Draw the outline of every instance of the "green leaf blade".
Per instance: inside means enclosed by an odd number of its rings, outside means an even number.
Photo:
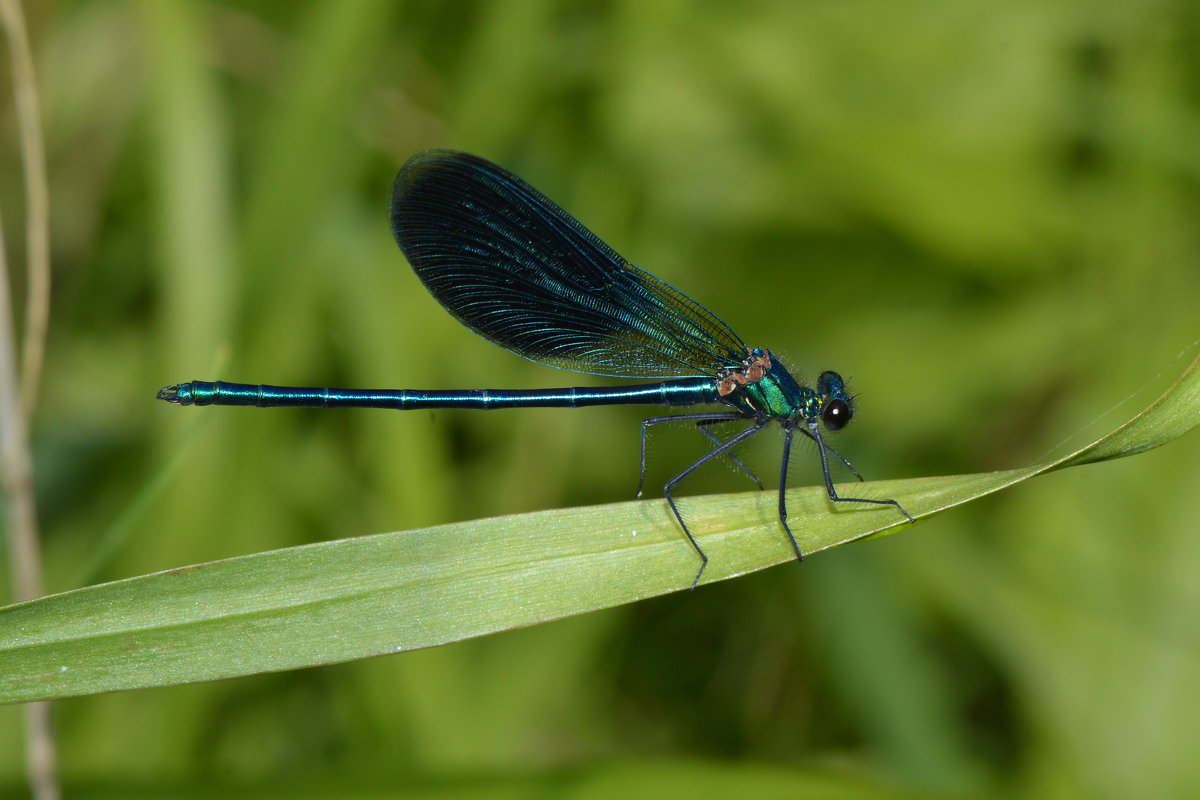
[[[224,678],[331,663],[432,646],[583,613],[687,588],[700,564],[664,500],[654,500],[538,512],[314,544],[254,554],[76,590],[0,609],[0,702],[10,703]],[[1092,444],[1054,462],[999,472],[855,484],[856,495],[895,499],[920,519],[1055,469],[1142,452],[1184,435],[1200,421],[1200,372],[1195,361],[1169,391],[1147,409]],[[779,524],[773,491],[681,498],[681,508],[710,560],[702,582],[722,580],[795,559]],[[831,504],[821,486],[788,491],[789,522],[806,554],[912,526],[894,508]]]

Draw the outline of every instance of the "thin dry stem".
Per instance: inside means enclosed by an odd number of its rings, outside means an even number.
[[[16,0],[0,0],[0,16],[9,46],[26,187],[29,291],[26,312],[26,331],[24,340],[23,379],[18,385],[12,308],[2,222],[0,226],[0,468],[6,501],[14,594],[17,600],[32,599],[43,594],[42,575],[32,463],[26,426],[35,406],[43,359],[49,312],[50,277],[49,272],[48,197],[44,153],[32,59],[21,7]],[[61,796],[49,703],[27,704],[24,715],[26,732],[26,771],[33,796],[39,800],[56,800]],[[20,384],[25,402],[17,394]]]
[[[21,367],[22,406],[27,420],[31,418],[36,402],[42,371],[49,318],[51,283],[49,233],[49,198],[40,110],[32,57],[21,7],[17,0],[0,0],[0,12],[10,50],[16,117],[20,139],[27,208],[26,224],[28,283]]]

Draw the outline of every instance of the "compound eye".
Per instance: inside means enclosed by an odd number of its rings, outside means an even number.
[[[826,428],[831,431],[837,431],[843,428],[850,421],[852,414],[850,407],[847,402],[841,399],[832,399],[824,408],[821,413],[821,418]]]

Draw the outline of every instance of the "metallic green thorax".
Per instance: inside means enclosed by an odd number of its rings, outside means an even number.
[[[820,417],[831,401],[840,400],[849,408],[850,398],[840,377],[833,373],[822,373],[816,389],[800,385],[780,362],[764,349],[755,348],[749,352],[741,369],[728,371],[721,376],[722,395],[720,399],[743,413],[761,419],[813,422]]]

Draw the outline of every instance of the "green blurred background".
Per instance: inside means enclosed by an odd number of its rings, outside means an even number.
[[[193,378],[303,385],[415,388],[541,387],[589,381],[517,359],[467,332],[426,295],[393,243],[386,218],[390,180],[408,155],[433,145],[461,148],[496,160],[540,188],[629,258],[717,310],[750,344],[768,346],[804,374],[835,367],[851,378],[861,413],[837,445],[870,478],[973,472],[1029,464],[1102,432],[1149,403],[1194,356],[1200,324],[1200,6],[1189,0],[1117,3],[803,2],[146,2],[29,4],[51,176],[55,292],[46,379],[33,429],[49,591],[282,546],[507,513],[628,499],[636,485],[638,408],[418,413],[174,408],[153,400],[159,386]],[[903,534],[699,590],[437,649],[291,673],[56,703],[62,774],[73,796],[107,788],[117,797],[236,787],[251,795],[408,796],[881,796],[1180,797],[1200,793],[1200,535],[1200,467],[1195,438],[1136,458],[1055,474],[939,517]],[[11,259],[22,263],[22,186],[9,92],[0,107],[0,193]],[[662,431],[651,439],[652,487],[704,450],[694,431]],[[0,793],[22,794],[20,711],[0,708]],[[686,493],[746,488],[745,478],[714,466],[686,484]],[[745,455],[771,483],[779,437],[763,435]],[[820,481],[812,448],[797,448],[793,485]]]

